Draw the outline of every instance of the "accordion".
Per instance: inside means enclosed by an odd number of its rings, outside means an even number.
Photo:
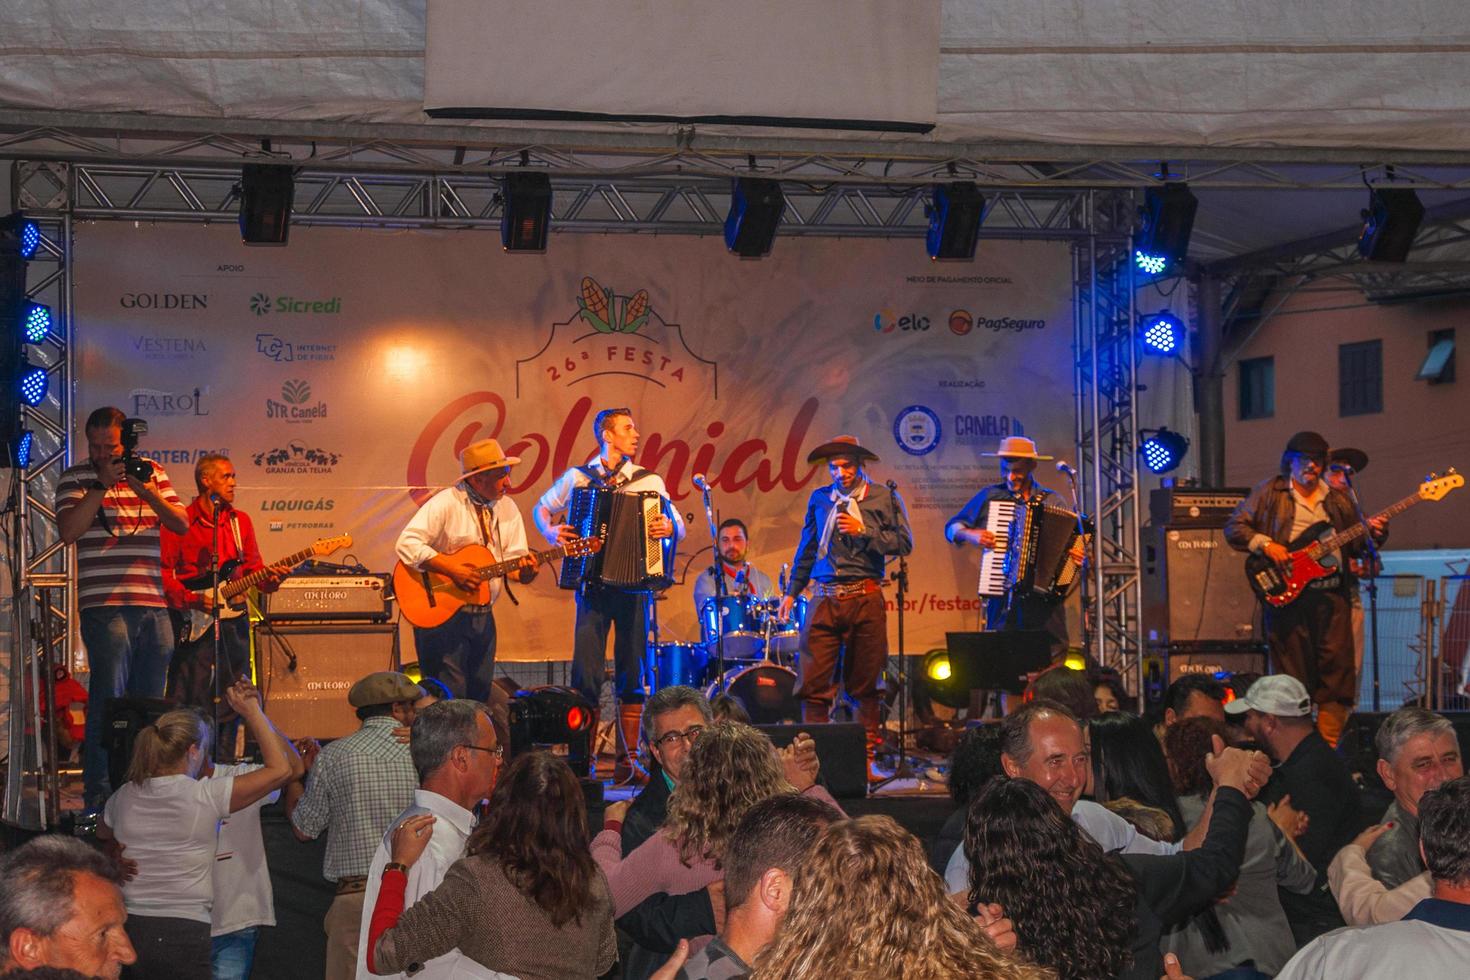
[[[1008,544],[1004,569],[1008,589],[1017,594],[1031,594],[1057,598],[1064,598],[1081,579],[1081,564],[1073,559],[1072,552],[1080,539],[1084,553],[1090,548],[1091,522],[1086,520],[1081,530],[1077,514],[1059,505],[1045,503],[1043,497],[1034,497],[1023,504],[1017,504]]]
[[[564,589],[575,589],[589,583],[629,592],[650,592],[664,590],[673,584],[675,537],[653,538],[648,531],[649,524],[664,513],[664,497],[655,491],[622,492],[603,487],[587,486],[574,489],[568,507],[566,522],[575,529],[579,538],[600,537],[604,544],[599,552],[563,558],[557,584]]]

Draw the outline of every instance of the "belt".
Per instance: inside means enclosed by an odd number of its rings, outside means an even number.
[[[492,605],[484,605],[465,603],[460,607],[459,611],[465,613],[474,614],[487,613],[492,612]]]
[[[366,891],[367,876],[345,876],[338,879],[336,886],[336,894],[341,895]]]
[[[842,600],[863,596],[880,591],[881,585],[877,579],[862,579],[857,581],[824,583],[819,581],[813,584],[814,593],[821,598],[831,598]]]

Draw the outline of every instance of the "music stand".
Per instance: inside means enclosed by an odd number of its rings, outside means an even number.
[[[1016,694],[1023,693],[1027,685],[1027,675],[1041,671],[1052,663],[1052,636],[1044,630],[1007,630],[979,632],[947,632],[946,639],[951,677],[957,687],[969,690],[996,690]]]

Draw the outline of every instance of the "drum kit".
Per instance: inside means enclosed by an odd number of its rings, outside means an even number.
[[[701,642],[662,642],[655,645],[653,689],[678,684],[705,690],[711,699],[726,692],[740,699],[756,725],[789,721],[795,709],[794,691],[800,634],[806,622],[808,600],[805,596],[797,598],[787,619],[781,620],[778,614],[781,599],[740,595],[709,597],[703,604],[699,615]],[[724,673],[720,672],[720,648],[723,644]]]

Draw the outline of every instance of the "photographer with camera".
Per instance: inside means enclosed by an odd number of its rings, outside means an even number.
[[[90,671],[89,698],[83,753],[84,801],[89,812],[100,808],[110,794],[103,727],[107,699],[123,696],[158,697],[163,694],[167,668],[173,652],[173,631],[167,611],[160,558],[160,526],[182,534],[188,527],[185,510],[162,467],[135,454],[138,436],[146,432],[146,422],[126,418],[118,408],[104,407],[90,413],[85,424],[89,459],[62,472],[55,495],[56,520],[62,541],[76,544],[77,594],[81,636],[87,652]]]

